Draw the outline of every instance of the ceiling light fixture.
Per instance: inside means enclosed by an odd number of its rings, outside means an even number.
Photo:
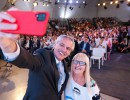
[[[78,1],[75,2],[78,3]]]
[[[120,3],[118,2],[120,1],[115,1],[116,4]]]
[[[107,5],[105,4],[107,3],[103,3],[103,6]]]
[[[98,3],[98,7],[99,6],[102,4]]]
[[[73,3],[72,0],[70,0],[69,3]]]
[[[113,1],[111,1],[110,4],[113,4]]]

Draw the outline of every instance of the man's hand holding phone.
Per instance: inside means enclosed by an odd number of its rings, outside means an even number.
[[[0,12],[0,48],[1,48],[3,52],[8,53],[15,52],[16,48],[17,50],[16,44],[17,43],[15,43],[18,38],[19,38],[19,34],[15,34],[3,32],[2,30],[16,30],[18,26],[17,25],[15,22],[17,20],[15,18],[5,12]],[[3,20],[6,20],[12,24],[6,23],[4,23]],[[12,9],[12,8],[9,10],[14,10],[16,9]]]
[[[0,48],[1,48],[3,52],[7,53],[11,53],[16,51],[17,49],[17,47],[16,42],[19,37],[19,34],[23,34],[32,35],[42,36],[44,35],[46,31],[47,25],[49,19],[49,15],[50,14],[46,13],[46,16],[42,15],[42,14],[39,12],[29,12],[25,11],[27,12],[17,10],[14,8],[13,10],[12,7],[9,11],[5,12],[0,12]],[[41,14],[41,15],[38,15],[42,17],[39,18],[37,15],[37,14]],[[45,19],[42,18],[44,17]],[[40,28],[40,32],[39,30]],[[34,16],[31,16],[32,15]],[[34,21],[36,22],[33,22]]]
[[[48,12],[44,12],[28,11],[20,11],[16,10],[18,11],[7,11],[7,13],[14,17],[16,20],[15,22],[12,22],[18,25],[17,29],[15,30],[6,29],[8,30],[3,30],[1,31],[6,32],[16,34],[21,34],[30,35],[39,36],[43,36],[46,32],[48,22],[49,18],[49,14]],[[12,23],[6,20],[3,20],[4,23],[9,23],[13,24]]]

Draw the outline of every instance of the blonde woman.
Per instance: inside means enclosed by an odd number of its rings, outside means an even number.
[[[100,100],[100,93],[99,93],[100,91],[95,81],[91,78],[90,74],[89,59],[86,55],[87,54],[81,53],[79,53],[75,55],[72,61],[71,66],[71,70],[70,77],[67,84],[65,91],[65,100]]]

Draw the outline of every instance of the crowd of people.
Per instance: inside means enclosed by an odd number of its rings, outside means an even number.
[[[102,28],[96,29],[88,28],[87,26],[86,30],[83,31],[83,28],[78,28],[78,30],[74,28],[73,27],[72,31],[68,31],[63,28],[60,28],[60,26],[58,31],[57,29],[57,31],[50,26],[49,26],[48,30],[45,36],[41,37],[35,37],[37,36],[32,37],[28,36],[21,36],[20,40],[19,38],[19,43],[26,49],[30,52],[33,53],[36,49],[46,47],[51,48],[54,44],[57,37],[62,34],[70,35],[74,37],[76,45],[75,55],[78,52],[83,52],[90,56],[92,55],[92,48],[98,47],[102,47],[104,50],[105,53],[107,49],[108,55],[110,55],[110,51],[117,52],[121,52],[118,47],[120,47],[120,45],[122,45],[123,40],[124,42],[124,46],[122,48],[126,47],[128,46],[127,35],[127,29],[123,27],[116,26],[111,28]],[[86,43],[88,44],[83,48],[85,42]],[[129,48],[125,50],[128,52],[129,52]],[[108,56],[109,57],[105,59],[110,59],[110,56]],[[124,52],[123,50],[122,52]]]

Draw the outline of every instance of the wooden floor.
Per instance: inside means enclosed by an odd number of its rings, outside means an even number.
[[[93,65],[91,69],[91,73],[93,77],[97,82],[98,83],[100,88],[101,88],[101,92],[104,93],[100,95],[102,95],[102,100],[129,100],[130,96],[129,97],[130,92],[130,80],[129,80],[130,74],[127,73],[130,73],[130,54],[112,54],[112,57],[110,61],[105,61],[104,65],[100,70],[98,69],[97,64]],[[13,65],[11,74],[7,77],[3,78],[0,78],[0,100],[22,100],[23,97],[25,93],[27,84],[28,74],[28,70],[26,69],[20,69],[14,66]],[[2,73],[1,70],[0,73]],[[123,58],[126,57],[125,59]],[[128,74],[129,76],[127,76]],[[127,94],[128,92],[129,94]],[[120,90],[122,91],[119,91]],[[125,97],[126,96],[128,97]]]

